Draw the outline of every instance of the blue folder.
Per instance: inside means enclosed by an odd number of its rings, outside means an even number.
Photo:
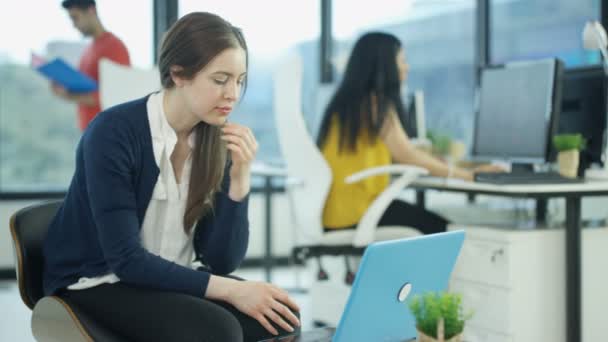
[[[69,65],[64,60],[57,58],[49,62],[41,65],[36,68],[36,70],[49,79],[66,88],[69,92],[76,93],[88,93],[97,90],[97,83],[92,79],[86,75],[78,71]]]

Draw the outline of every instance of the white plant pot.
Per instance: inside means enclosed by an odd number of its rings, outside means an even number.
[[[419,331],[418,332],[418,336],[417,341],[420,342],[462,342],[462,333],[455,336],[447,340],[443,339],[434,338],[427,335]]]
[[[558,152],[557,160],[558,159],[559,172],[562,176],[570,178],[576,178],[579,164],[579,150],[572,150],[562,151]]]
[[[444,337],[444,319],[440,318],[438,323],[436,332],[437,338],[430,337],[417,329],[418,336],[417,341],[419,342],[462,342],[462,332],[455,336],[447,340]]]

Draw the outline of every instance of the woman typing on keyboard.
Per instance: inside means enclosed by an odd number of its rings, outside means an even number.
[[[390,176],[379,176],[354,184],[347,184],[343,181],[345,177],[363,169],[397,163],[414,165],[425,168],[434,176],[451,177],[472,181],[475,171],[500,171],[496,166],[484,165],[471,170],[451,166],[414,146],[409,139],[399,119],[405,113],[401,97],[401,85],[405,81],[409,67],[405,60],[405,54],[400,42],[395,36],[386,33],[372,32],[363,35],[354,46],[342,80],[325,111],[317,143],[331,168],[334,181],[325,204],[323,223],[326,231],[354,228],[375,198],[388,186]],[[436,214],[398,200],[390,205],[379,223],[380,227],[394,225],[415,227],[425,234],[446,231],[447,220]],[[344,211],[345,206],[352,209]]]

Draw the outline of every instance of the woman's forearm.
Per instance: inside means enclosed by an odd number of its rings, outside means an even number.
[[[215,196],[216,205],[213,214],[206,219],[200,222],[201,226],[196,228],[203,232],[199,241],[194,240],[203,256],[205,263],[212,269],[215,274],[228,274],[238,267],[246,254],[249,237],[248,206],[248,197],[243,198],[240,202],[233,201],[226,193],[220,192]]]
[[[230,186],[228,194],[230,198],[234,201],[239,202],[243,200],[250,192],[250,182],[251,174],[249,169],[242,170],[232,167],[230,171],[230,180],[231,178]]]
[[[433,176],[457,178],[471,181],[473,179],[473,175],[470,171],[455,166],[451,166],[426,152],[412,146],[403,155],[398,162],[418,166],[427,169]]]

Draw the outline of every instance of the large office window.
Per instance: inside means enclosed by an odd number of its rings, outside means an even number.
[[[249,57],[248,86],[246,94],[231,116],[230,120],[249,126],[254,132],[259,143],[258,159],[269,162],[279,161],[281,157],[274,123],[273,100],[273,78],[274,66],[284,55],[295,51],[302,55],[304,66],[303,92],[305,97],[318,83],[318,38],[320,30],[320,12],[319,1],[294,1],[272,0],[264,1],[263,7],[259,2],[236,0],[216,0],[212,1],[180,0],[179,5],[179,17],[194,11],[204,11],[217,14],[243,30],[249,49]]]
[[[599,53],[584,50],[582,44],[582,33],[586,20],[600,20],[600,0],[492,0],[490,10],[490,61],[494,64],[499,64],[511,61],[549,57],[558,57],[564,61],[567,67],[574,67],[600,63]]]
[[[30,68],[30,57],[32,52],[48,58],[60,56],[77,65],[82,50],[88,43],[72,25],[67,13],[61,6],[59,1],[44,1],[36,2],[34,11],[31,3],[19,1],[0,4],[0,30],[2,37],[0,48],[0,193],[11,192],[31,192],[59,191],[66,190],[74,169],[74,150],[81,133],[77,127],[75,106],[55,97],[49,89],[49,82]],[[134,65],[142,67],[152,66],[152,0],[113,1],[109,0],[100,0],[96,2],[103,25],[123,40],[128,48]]]
[[[425,98],[427,129],[469,142],[472,135],[472,129],[474,94],[474,46],[475,0],[448,0],[440,1],[418,0],[403,1],[385,0],[357,3],[346,0],[334,0],[333,19],[335,36],[337,40],[334,63],[340,76],[355,41],[361,34],[373,30],[388,32],[396,35],[402,42],[410,70],[404,89],[404,101],[412,91],[423,90]],[[369,18],[363,21],[358,18]]]

